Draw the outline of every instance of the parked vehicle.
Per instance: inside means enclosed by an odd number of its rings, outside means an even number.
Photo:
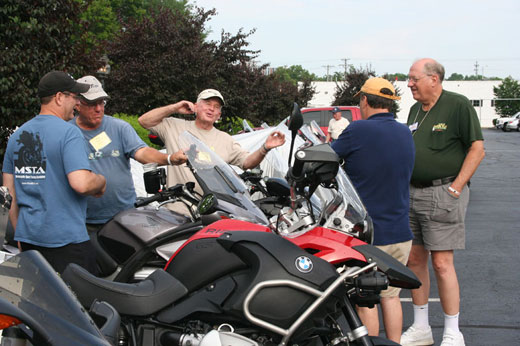
[[[512,120],[520,119],[520,112],[517,112],[517,113],[510,117],[504,117],[495,119],[494,123],[496,128],[499,129],[504,129],[504,124],[507,122],[514,121]]]
[[[304,124],[310,124],[311,121],[316,121],[321,128],[323,132],[327,135],[329,122],[332,118],[331,110],[334,108],[331,105],[330,107],[308,108],[302,108],[301,112],[303,116],[304,120]],[[345,118],[350,122],[362,119],[360,110],[358,106],[339,106],[343,118]]]
[[[514,130],[515,130],[520,132],[520,118],[518,118],[504,123],[502,128],[504,132],[508,132]]]

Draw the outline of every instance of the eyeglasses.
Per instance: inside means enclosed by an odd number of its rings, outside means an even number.
[[[407,78],[407,82],[417,83],[417,82],[423,78],[430,76],[431,75],[425,75],[421,77],[414,77],[408,76]]]
[[[95,107],[99,105],[100,106],[104,106],[107,104],[107,100],[104,99],[95,101],[91,101],[89,102],[83,99],[80,99],[80,103],[84,106],[89,107]]]
[[[69,96],[77,100],[79,99],[79,96],[76,95],[69,92],[60,92],[63,94],[67,96]]]

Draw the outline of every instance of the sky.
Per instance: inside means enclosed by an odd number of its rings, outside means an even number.
[[[387,73],[407,73],[411,64],[419,58],[431,57],[443,64],[446,70],[446,78],[452,74],[475,75],[476,68],[479,75],[504,78],[510,76],[520,81],[520,45],[518,19],[520,12],[520,0],[436,0],[430,1],[408,0],[219,0],[190,0],[191,3],[208,10],[214,8],[218,12],[205,25],[211,32],[208,39],[219,41],[221,30],[235,35],[242,27],[244,32],[255,31],[247,40],[250,44],[248,48],[261,51],[257,59],[258,63],[267,63],[272,67],[298,65],[319,76],[327,75],[327,65],[330,73],[344,71],[345,58],[348,65],[364,68],[368,66],[379,75]]]

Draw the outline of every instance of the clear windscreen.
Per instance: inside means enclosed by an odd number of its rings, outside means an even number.
[[[26,251],[0,263],[0,296],[36,320],[51,338],[59,341],[56,345],[87,344],[108,344],[88,314],[81,306],[77,299],[39,252],[35,251]]]
[[[268,220],[262,212],[252,201],[245,184],[235,171],[215,153],[196,137],[185,130],[179,137],[179,141],[184,151],[187,156],[194,175],[205,194],[211,193],[215,195],[220,202],[220,206],[226,208],[228,212],[237,218],[266,225],[268,224]]]

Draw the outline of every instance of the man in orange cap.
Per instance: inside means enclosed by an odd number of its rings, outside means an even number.
[[[397,122],[390,111],[395,101],[400,99],[391,83],[384,78],[369,78],[354,97],[359,97],[362,120],[351,123],[331,146],[345,161],[345,169],[367,209],[374,223],[374,245],[394,257],[405,265],[411,248],[413,238],[409,223],[409,183],[413,168],[415,151],[411,132],[405,125]],[[391,340],[399,343],[402,330],[402,309],[399,297],[399,288],[391,287],[381,293],[381,306],[386,336]],[[358,308],[360,316],[370,335],[379,335],[379,324],[377,308]]]

